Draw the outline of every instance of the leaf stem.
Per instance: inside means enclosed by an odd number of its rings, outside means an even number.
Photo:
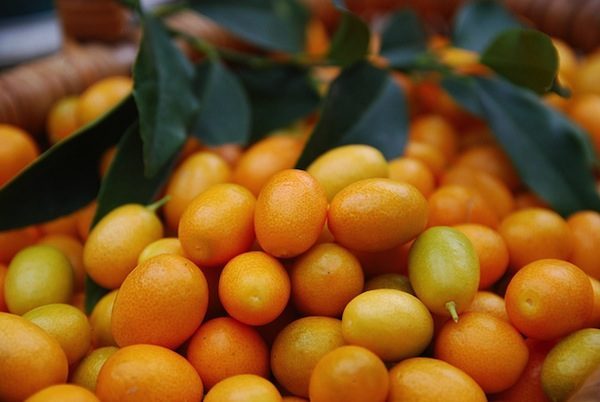
[[[445,305],[446,308],[449,312],[454,322],[458,322],[459,318],[456,308],[456,303],[453,301],[448,301],[450,302],[446,302]]]
[[[171,196],[169,195],[165,195],[164,197],[153,203],[146,206],[146,209],[151,212],[155,213],[158,209],[165,205],[169,200],[170,202]]]

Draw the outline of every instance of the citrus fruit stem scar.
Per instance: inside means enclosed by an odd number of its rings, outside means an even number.
[[[446,308],[449,312],[454,322],[458,322],[459,318],[456,308],[456,303],[453,301],[448,301],[450,302],[446,302],[445,305]]]

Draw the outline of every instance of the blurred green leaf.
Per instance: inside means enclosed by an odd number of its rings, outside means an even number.
[[[143,34],[138,55],[133,69],[134,77],[134,95],[140,116],[140,128],[143,141],[145,170],[146,176],[153,176],[168,162],[184,143],[187,137],[187,130],[198,110],[198,103],[192,91],[193,69],[192,65],[172,42],[165,28],[157,18],[147,13],[142,19]]]
[[[307,10],[296,0],[192,0],[191,5],[195,10],[206,16],[241,38],[266,49],[283,51],[291,53],[299,53],[304,50],[305,30],[309,15]]]
[[[139,129],[139,125],[136,121],[127,130],[118,145],[115,156],[103,180],[98,196],[98,205],[92,226],[96,224],[100,219],[116,207],[129,203],[148,204],[152,202],[160,192],[168,177],[173,167],[173,160],[169,161],[158,173],[151,178],[146,177],[144,173],[143,146]],[[88,277],[85,284],[85,311],[90,312],[99,300],[108,290],[95,283],[92,279]]]
[[[506,29],[520,27],[521,25],[510,13],[499,0],[473,0],[467,2],[458,10],[454,19],[452,37],[452,41],[455,46],[471,50],[478,52],[482,52],[496,36]]]
[[[407,139],[408,125],[407,103],[403,91],[395,82],[389,72],[377,68],[366,62],[359,62],[345,69],[342,73],[332,84],[326,98],[320,118],[297,164],[298,168],[306,169],[313,160],[328,150],[338,146],[352,144],[366,144],[378,148],[389,160],[402,154]]]
[[[17,177],[0,189],[0,209],[6,211],[0,220],[0,230],[7,230],[47,221],[69,214],[89,204],[96,196],[100,187],[99,166],[100,157],[111,146],[117,143],[123,134],[136,118],[136,107],[132,96],[128,96],[119,105],[103,116],[49,149]]]
[[[368,54],[370,41],[370,30],[367,24],[359,17],[348,10],[343,1],[338,0],[333,2],[342,13],[342,19],[331,41],[330,47],[327,59],[333,63],[342,66],[346,66],[356,62],[362,59]]]
[[[593,149],[589,139],[584,132],[566,117],[548,106],[533,93],[499,78],[469,77],[454,77],[446,77],[443,85],[462,106],[486,120],[500,144],[507,153],[520,174],[523,181],[536,193],[560,213],[565,216],[580,210],[588,209],[600,211],[600,198],[597,193],[592,168],[595,158]]]
[[[195,89],[201,104],[200,111],[192,133],[201,140],[204,145],[219,145],[227,143],[235,143],[244,145],[248,142],[250,133],[250,107],[246,93],[239,79],[219,61],[208,60],[198,65],[196,71]]]
[[[532,90],[538,93],[544,93],[551,89],[558,71],[558,54],[549,37],[541,32],[529,29],[515,28],[503,32],[496,37],[485,50],[481,56],[481,62],[515,84]]]
[[[274,130],[284,127],[308,115],[316,110],[320,103],[320,97],[312,82],[307,69],[293,66],[275,66],[262,68],[240,67],[235,71],[243,84],[250,101],[252,122],[251,135],[251,142],[255,141]]]
[[[419,18],[413,10],[403,10],[392,15],[388,23],[382,32],[381,55],[387,59],[392,67],[397,68],[408,68],[414,65],[416,59],[422,54],[427,51],[427,37],[422,24]]]

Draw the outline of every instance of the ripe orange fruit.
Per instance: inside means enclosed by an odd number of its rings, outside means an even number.
[[[29,135],[29,134],[17,127],[5,124],[0,124],[0,189],[10,180],[19,173],[27,166],[36,159],[39,153],[38,149],[35,143]]]
[[[193,199],[184,212],[179,223],[178,236],[185,253],[193,261],[201,266],[217,266],[225,263],[237,255],[249,250],[254,240],[254,228],[253,223],[256,200],[248,190],[236,184],[216,184]]]
[[[92,330],[92,343],[94,347],[109,346],[118,346],[113,336],[111,322],[114,303],[118,290],[113,290],[102,297],[94,307],[90,316],[89,319]]]
[[[327,211],[327,200],[325,192],[316,179],[304,171],[293,169],[289,169],[280,172],[271,177],[264,186],[257,199],[254,223],[258,243],[267,252],[276,257],[287,258],[299,255],[314,245],[322,231],[325,222]]]
[[[4,293],[4,286],[6,275],[8,271],[6,266],[0,264],[0,312],[7,312],[8,310],[7,306],[6,305]]]
[[[37,227],[30,226],[25,228],[0,232],[0,263],[8,265],[14,256],[21,250],[36,243],[40,236],[40,232]]]
[[[564,219],[559,215],[551,210],[539,208],[531,208],[517,211],[510,214],[501,222],[498,231],[503,238],[508,248],[511,268],[517,270],[529,263],[539,259],[550,258],[565,260],[569,257],[573,248],[573,242],[571,230]]]
[[[479,192],[471,188],[455,185],[446,185],[438,187],[428,199],[429,214],[428,227],[439,226],[448,226],[468,223],[472,223],[484,225],[493,228],[497,227],[499,221],[496,213]]]
[[[148,244],[163,237],[163,229],[161,221],[151,209],[139,204],[126,204],[114,209],[102,218],[91,231],[84,246],[83,257],[87,272],[93,280],[102,286],[111,289],[118,288],[123,282],[128,274],[135,268],[139,254]]]
[[[312,162],[306,171],[315,178],[321,184],[327,195],[327,200],[331,201],[336,194],[345,187],[360,180],[372,178],[388,178],[388,165],[386,160],[382,153],[376,148],[366,145],[359,144],[357,145],[351,145],[339,146],[324,153]]]
[[[452,125],[445,119],[441,116],[433,114],[420,116],[414,119],[410,126],[409,137],[412,141],[415,141],[429,144],[442,152],[447,160],[452,160],[456,153],[458,144],[457,135]]]
[[[573,236],[573,249],[568,261],[576,265],[589,275],[600,280],[600,262],[597,257],[597,253],[600,248],[600,213],[593,211],[580,211],[570,216],[567,220],[570,229]]]
[[[559,70],[561,74],[563,74],[570,79],[574,78],[578,68],[578,62],[577,57],[575,53],[571,47],[563,41],[553,36],[552,42],[557,51],[559,58]]]
[[[206,279],[198,267],[186,258],[172,254],[164,254],[150,259],[136,267],[127,277],[118,291],[113,308],[111,325],[114,338],[119,346],[143,343],[158,345],[173,349],[178,347],[195,332],[204,318],[208,303],[208,289]]]
[[[250,374],[241,374],[224,379],[213,387],[207,394],[203,402],[280,402],[282,398],[276,387],[271,382],[261,377]]]
[[[510,322],[506,309],[505,302],[503,298],[496,294],[488,291],[478,291],[470,305],[466,308],[465,312],[476,312],[487,313],[500,319]]]
[[[74,133],[79,127],[78,113],[77,113],[79,98],[76,96],[68,96],[57,101],[52,107],[48,113],[46,128],[49,138],[50,143],[54,144]]]
[[[12,260],[9,266],[4,285],[4,297],[9,311],[16,314],[23,314],[36,307],[52,303],[69,303],[73,293],[73,270],[67,258],[54,247],[43,245],[34,245],[21,250]]]
[[[309,385],[311,373],[318,362],[325,354],[345,344],[342,332],[341,321],[337,319],[326,317],[311,316],[302,318],[292,322],[279,332],[272,345],[271,352],[271,367],[273,374],[279,383],[287,390],[295,395],[309,397]]]
[[[366,401],[377,402],[385,401],[389,387],[389,378],[385,365],[375,354],[360,346],[341,346],[325,354],[316,365],[311,375],[309,387],[310,402],[362,402]]]
[[[589,94],[583,95],[572,100],[569,110],[569,116],[587,132],[597,154],[600,153],[600,121],[599,117],[600,109],[600,93],[596,94]]]
[[[520,269],[511,280],[505,294],[506,307],[510,320],[517,329],[529,337],[542,340],[549,340],[564,336],[583,327],[587,322],[591,314],[594,302],[592,285],[587,275],[576,266],[568,262],[554,259],[543,259],[532,262]]]
[[[504,274],[508,268],[509,256],[507,247],[503,239],[498,232],[486,226],[475,224],[464,224],[454,226],[454,228],[466,235],[470,241],[478,257],[480,270],[479,289],[484,289],[488,288],[498,281]]]
[[[91,327],[85,314],[75,307],[67,304],[49,304],[32,309],[22,316],[37,325],[58,341],[67,358],[69,365],[76,363],[87,353],[91,346]]]
[[[117,347],[107,346],[108,347],[103,347],[93,350],[90,354],[83,358],[74,370],[70,373],[70,382],[86,388],[95,393],[97,379],[100,371],[104,364],[118,349]]]
[[[436,185],[436,179],[429,167],[419,159],[407,157],[400,157],[389,162],[389,178],[395,181],[408,183],[416,187],[425,197],[429,197],[434,190]]]
[[[104,402],[137,401],[141,402],[160,401],[198,401],[202,399],[203,387],[200,377],[189,362],[173,351],[156,345],[140,345],[127,346],[114,353],[105,363],[99,373],[96,389],[96,395]]]
[[[574,83],[576,92],[584,94],[589,93],[600,94],[600,81],[599,77],[600,67],[600,52],[594,52],[583,60],[577,72]]]
[[[302,151],[304,143],[304,139],[300,136],[291,134],[278,134],[266,137],[253,145],[242,155],[235,168],[232,175],[232,181],[245,187],[252,192],[254,196],[258,196],[263,186],[274,174],[283,170],[293,168]]]
[[[433,320],[427,308],[420,300],[408,293],[392,289],[379,289],[365,292],[351,300],[344,310],[342,318],[342,332],[347,343],[364,347],[373,352],[383,360],[388,361],[396,361],[421,354],[430,342],[433,335]]]
[[[457,322],[450,320],[443,326],[435,341],[435,357],[445,361],[462,370],[472,377],[486,393],[493,393],[507,389],[516,383],[528,362],[528,350],[524,340],[515,328],[505,321],[485,313],[472,312],[463,314]]]
[[[223,306],[230,316],[244,323],[251,325],[262,325],[274,320],[284,309],[288,302],[290,294],[290,281],[287,273],[279,261],[264,252],[255,251],[241,254],[229,261],[220,275],[218,293]]]
[[[253,374],[263,377],[267,377],[269,373],[269,351],[267,346],[256,329],[229,317],[219,317],[204,323],[191,338],[187,350],[187,359],[199,374],[205,388],[209,389],[222,380],[229,377],[240,374]]]
[[[514,191],[520,186],[520,178],[511,161],[501,148],[495,145],[482,145],[467,150],[458,157],[454,163],[458,166],[465,166],[476,170],[485,172],[500,179],[510,190]]]
[[[373,252],[387,250],[411,240],[424,230],[427,220],[427,202],[420,192],[410,184],[395,182],[389,179],[366,179],[349,185],[337,194],[331,202],[328,215],[328,225],[337,242],[343,246],[355,250]]]
[[[354,255],[342,247],[332,243],[324,243],[315,246],[298,258],[294,263],[289,271],[291,283],[292,300],[298,311],[307,315],[340,317],[347,303],[363,291],[364,277],[360,264]]]
[[[101,402],[96,395],[86,388],[77,385],[69,384],[58,384],[45,388],[31,396],[25,402]]]
[[[58,342],[38,326],[23,318],[12,314],[0,312],[0,371],[0,400],[8,402],[16,402],[21,401],[38,391],[53,384],[63,383],[67,380],[68,368],[67,359]]]
[[[391,273],[387,274],[383,274],[375,276],[368,280],[365,284],[364,291],[382,289],[393,289],[403,291],[410,294],[414,295],[414,291],[407,276],[400,274]]]
[[[592,283],[593,295],[594,301],[592,311],[588,320],[586,327],[591,327],[600,328],[600,281],[590,277],[591,285]]]
[[[404,156],[412,159],[416,159],[424,163],[436,177],[440,177],[446,167],[448,162],[442,151],[429,144],[415,141],[409,141],[405,147]]]
[[[147,245],[138,256],[138,265],[147,260],[153,257],[163,254],[176,254],[181,256],[186,257],[185,253],[178,238],[174,237],[167,237],[155,241]]]
[[[77,230],[77,226],[76,213],[66,215],[40,224],[39,227],[42,233],[46,235],[55,234],[59,234],[68,235],[74,237],[78,236]]]
[[[554,345],[554,343],[541,341],[529,338],[525,341],[529,351],[529,357],[528,362],[522,374],[518,380],[513,386],[497,395],[492,400],[500,402],[520,402],[524,401],[531,402],[548,402],[550,401],[544,393],[541,383],[541,371],[543,363],[547,355]]]
[[[225,160],[215,154],[201,151],[193,154],[186,158],[176,169],[171,176],[166,188],[165,193],[171,197],[164,208],[164,214],[168,227],[173,230],[177,230],[180,219],[185,209],[195,197],[207,189],[212,185],[225,182],[229,180],[231,175],[231,169]]]
[[[101,80],[88,87],[80,96],[77,108],[78,121],[80,126],[87,124],[104,114],[118,103],[127,95],[131,92],[133,82],[130,77],[120,76],[113,76]]]
[[[38,244],[42,244],[52,246],[59,250],[67,257],[73,269],[74,275],[74,290],[77,291],[83,290],[85,275],[85,269],[83,263],[83,245],[78,239],[72,236],[59,234],[51,234],[39,239]]]
[[[438,401],[486,402],[487,398],[481,388],[471,377],[461,370],[441,360],[421,357],[416,357],[403,360],[394,366],[389,372],[390,380],[390,391],[387,400],[391,402]]]

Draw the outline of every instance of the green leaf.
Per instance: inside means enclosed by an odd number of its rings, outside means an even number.
[[[245,144],[249,141],[250,127],[250,107],[246,93],[239,79],[219,61],[208,60],[200,64],[196,69],[195,88],[201,103],[201,108],[192,133],[201,140],[203,144],[212,145],[218,145],[229,143]]]
[[[532,90],[538,93],[548,92],[552,88],[558,69],[558,54],[549,37],[539,31],[528,29],[515,28],[503,32],[497,36],[481,55],[481,62],[489,67],[499,74],[515,84]]]
[[[93,226],[109,212],[120,205],[131,203],[147,204],[153,201],[160,192],[168,177],[173,167],[173,160],[169,161],[156,175],[151,178],[146,177],[144,173],[143,148],[138,123],[136,122],[130,126],[118,145],[116,154],[103,180],[98,196],[98,205],[93,222]],[[85,300],[86,311],[90,312],[99,300],[108,290],[103,288],[88,277],[85,284],[86,293]]]
[[[304,50],[305,30],[309,15],[307,10],[296,0],[192,0],[191,4],[192,8],[216,22],[236,35],[254,44],[269,50],[277,50],[292,53],[300,53]]]
[[[250,101],[252,122],[251,135],[251,142],[255,141],[274,130],[284,127],[314,112],[319,105],[320,101],[319,95],[309,76],[307,69],[293,66],[274,66],[266,68],[260,68],[240,67],[236,72],[246,90]]]
[[[478,52],[482,52],[495,37],[504,30],[511,28],[520,27],[521,25],[498,0],[473,0],[467,2],[458,10],[454,20],[452,36],[452,41],[455,46],[471,50]]]
[[[145,15],[142,20],[143,34],[138,55],[134,67],[134,96],[140,115],[140,125],[144,148],[145,175],[154,176],[173,156],[180,148],[186,140],[188,127],[197,113],[198,103],[192,91],[193,69],[190,63],[172,42],[161,21],[151,15]]]
[[[342,66],[346,66],[354,63],[364,58],[368,54],[370,41],[370,30],[367,24],[361,18],[349,11],[341,1],[334,1],[335,6],[342,12],[342,19],[332,39],[327,59],[333,63]]]
[[[297,167],[305,169],[321,154],[337,146],[352,144],[366,144],[377,148],[389,159],[399,156],[402,152],[407,141],[408,125],[407,103],[403,92],[387,71],[376,68],[367,62],[361,62],[345,69],[342,73],[332,84],[326,98],[321,116],[298,162]]]
[[[392,15],[388,23],[382,32],[381,55],[387,59],[393,68],[408,68],[414,65],[416,59],[422,54],[427,51],[427,36],[420,20],[414,11],[410,10],[403,10]]]
[[[600,211],[600,198],[597,193],[592,168],[594,154],[589,138],[563,115],[547,106],[532,92],[515,86],[508,82],[498,78],[470,77],[448,77],[443,85],[460,104],[473,113],[485,119],[501,145],[508,154],[523,180],[530,188],[564,216],[583,209],[590,209]]]
[[[7,230],[51,220],[71,213],[85,206],[96,197],[100,185],[99,170],[99,159],[108,148],[116,143],[137,116],[134,98],[129,96],[116,107],[99,119],[84,127],[76,133],[49,149],[24,171],[0,190],[0,210],[5,211],[0,220],[0,230]]]

